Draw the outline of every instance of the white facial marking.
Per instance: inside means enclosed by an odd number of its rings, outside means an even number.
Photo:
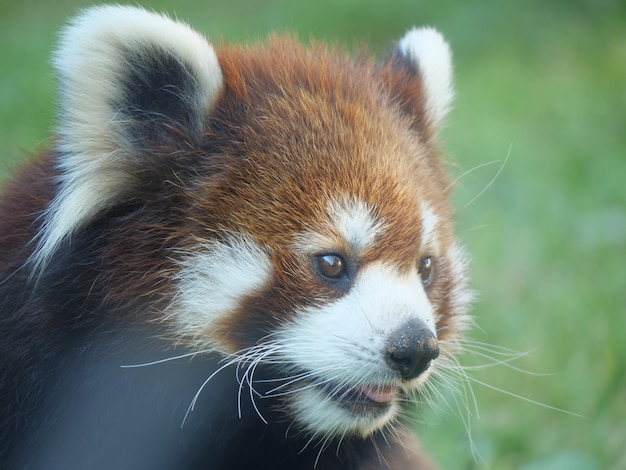
[[[174,320],[183,336],[195,336],[206,334],[207,327],[237,308],[242,298],[263,288],[271,280],[273,269],[268,255],[250,239],[242,236],[235,238],[231,238],[218,242],[213,241],[199,244],[194,251],[184,256],[181,261],[181,268],[177,276],[178,291],[168,316]]]
[[[376,219],[368,205],[361,201],[357,200],[347,204],[334,204],[330,205],[328,212],[332,222],[332,226],[338,230],[343,239],[347,241],[355,250],[360,251],[372,244],[376,236],[382,228],[380,223]]]
[[[371,208],[364,202],[360,200],[334,202],[329,204],[327,209],[328,225],[338,232],[338,238],[313,231],[302,234],[296,241],[296,248],[305,252],[312,254],[336,245],[337,240],[342,240],[348,243],[352,250],[359,252],[372,245],[378,234],[384,229],[384,224],[376,218]]]
[[[425,203],[420,203],[422,227],[422,238],[421,243],[422,249],[431,250],[435,253],[438,253],[439,244],[437,238],[436,230],[439,218],[433,211],[429,205]]]
[[[426,97],[426,110],[429,117],[435,125],[439,124],[448,112],[453,96],[451,51],[443,37],[436,29],[425,27],[417,29],[413,29],[407,33],[399,43],[399,49],[402,55],[413,61],[417,67],[423,80]]]
[[[413,320],[420,320],[436,335],[436,328],[433,310],[416,272],[401,274],[393,267],[380,263],[375,263],[363,268],[351,289],[345,296],[327,305],[308,308],[295,314],[294,319],[284,327],[277,337],[281,347],[281,354],[298,370],[311,371],[319,382],[335,383],[354,388],[363,385],[392,385],[413,389],[425,380],[427,373],[407,383],[401,383],[397,374],[388,367],[385,360],[386,345],[390,335],[407,322]],[[328,398],[322,390],[311,388],[304,392],[294,394],[293,403],[304,426],[314,430],[329,432],[333,429],[365,435],[392,419],[398,411],[395,403],[383,416],[359,418]]]
[[[393,403],[387,413],[376,416],[358,416],[330,402],[325,392],[316,388],[308,388],[301,391],[292,403],[295,413],[300,422],[309,433],[322,436],[327,435],[339,436],[356,434],[362,437],[366,437],[376,430],[381,428],[396,416],[399,410],[398,403]]]
[[[457,243],[453,243],[445,255],[449,261],[450,267],[450,275],[452,278],[452,289],[450,293],[450,297],[452,301],[452,305],[455,315],[456,326],[462,331],[468,329],[470,320],[467,314],[471,304],[475,299],[474,293],[467,285],[467,267],[468,263],[467,256],[462,246]]]

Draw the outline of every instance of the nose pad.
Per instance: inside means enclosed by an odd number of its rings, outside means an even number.
[[[414,379],[427,370],[430,365],[431,361],[438,357],[440,352],[438,342],[435,336],[422,321],[416,320],[411,320],[403,325],[391,334],[388,339],[385,354],[385,360],[390,368],[399,372],[403,380]]]

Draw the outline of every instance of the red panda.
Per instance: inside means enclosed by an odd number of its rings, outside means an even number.
[[[411,29],[384,59],[355,58],[319,43],[303,46],[290,37],[271,37],[265,44],[246,46],[212,45],[185,24],[134,7],[102,6],[84,10],[64,31],[54,61],[59,83],[59,113],[50,149],[25,166],[4,186],[0,202],[0,464],[1,468],[300,469],[410,469],[431,467],[404,421],[411,402],[427,395],[437,374],[454,362],[468,321],[469,302],[464,251],[454,235],[449,183],[437,145],[438,131],[452,100],[450,49],[440,34],[432,28]]]

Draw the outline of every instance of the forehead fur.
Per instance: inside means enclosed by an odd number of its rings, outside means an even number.
[[[438,214],[447,215],[446,185],[436,150],[414,125],[416,119],[401,108],[402,93],[393,77],[397,66],[391,63],[379,65],[367,59],[356,61],[318,44],[304,48],[290,38],[273,38],[261,47],[217,48],[218,59],[223,71],[224,87],[214,115],[210,120],[206,141],[210,143],[207,151],[222,158],[226,177],[218,189],[213,184],[205,197],[214,214],[229,213],[217,223],[246,227],[249,233],[265,234],[265,243],[291,243],[283,238],[307,231],[305,225],[326,216],[329,202],[347,200],[363,201],[383,221],[395,221],[388,236],[395,238],[420,226],[420,203],[425,200]]]
[[[310,229],[303,233],[297,238],[295,246],[298,250],[311,254],[315,254],[332,247],[346,253],[359,255],[373,244],[380,233],[384,230],[385,226],[375,215],[370,207],[362,201],[357,200],[338,202],[330,201],[327,208],[327,224],[320,226],[310,223]]]

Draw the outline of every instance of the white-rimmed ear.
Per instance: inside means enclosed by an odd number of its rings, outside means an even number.
[[[429,122],[437,128],[448,112],[454,95],[452,85],[452,67],[451,52],[447,43],[438,31],[429,27],[411,29],[398,43],[398,52],[420,75],[425,96],[425,109]]]
[[[57,194],[49,207],[31,260],[38,268],[44,265],[62,241],[99,212],[120,201],[137,184],[136,165],[139,160],[170,149],[172,153],[186,145],[198,142],[201,138],[206,118],[214,105],[222,85],[222,73],[212,46],[200,35],[184,24],[138,8],[122,6],[101,6],[84,10],[62,33],[60,46],[53,59],[59,82],[58,144],[56,151],[60,173]]]

